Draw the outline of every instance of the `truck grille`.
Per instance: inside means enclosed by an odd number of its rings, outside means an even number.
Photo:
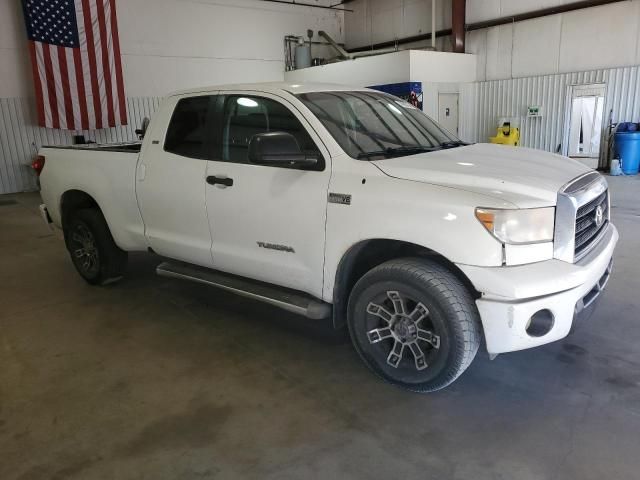
[[[575,234],[575,258],[576,260],[585,255],[599,238],[600,235],[607,227],[609,219],[609,211],[608,190],[606,190],[600,195],[579,208],[576,213]]]

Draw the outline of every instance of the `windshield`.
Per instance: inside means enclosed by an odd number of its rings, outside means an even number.
[[[463,145],[464,143],[436,123],[414,106],[396,97],[381,93],[365,91],[355,91],[347,92],[338,91],[298,94],[297,96],[319,119],[346,153],[353,158],[360,159],[390,158]]]

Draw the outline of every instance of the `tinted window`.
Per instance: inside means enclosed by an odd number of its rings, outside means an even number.
[[[164,148],[168,152],[183,156],[195,158],[207,158],[205,147],[205,143],[207,139],[206,130],[205,126],[211,97],[207,96],[199,96],[181,99],[177,104],[168,127]]]
[[[297,119],[285,106],[278,102],[266,98],[238,96],[228,96],[225,101],[224,107],[222,141],[222,160],[237,163],[248,163],[248,148],[251,138],[257,134],[267,132],[287,132],[294,136],[303,152],[321,158],[320,152],[302,124]],[[321,160],[319,165],[323,167]]]
[[[374,158],[378,151],[380,157],[408,154],[413,150],[431,150],[459,146],[461,142],[418,109],[406,102],[386,94],[364,91],[352,92],[322,92],[297,95],[319,119],[346,153],[354,158]]]

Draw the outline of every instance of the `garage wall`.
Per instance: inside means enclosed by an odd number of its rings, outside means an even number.
[[[461,108],[461,137],[470,142],[487,142],[490,135],[494,135],[500,118],[505,117],[514,118],[520,125],[522,146],[554,152],[563,141],[565,117],[568,99],[569,86],[578,84],[603,83],[607,86],[604,111],[607,123],[611,111],[613,122],[628,121],[640,122],[640,66],[627,67],[521,78],[487,81],[462,85]],[[526,116],[526,108],[531,105],[542,106],[542,117],[530,118]]]
[[[620,67],[640,64],[640,0],[631,0],[622,2],[565,13],[471,32],[467,33],[467,52],[478,54],[478,78],[482,80],[492,80]],[[495,4],[500,2],[486,0],[466,2],[473,8],[467,17],[467,22],[489,19],[487,12],[480,16],[479,3]],[[530,2],[530,11],[560,2]],[[496,17],[512,14],[511,9],[494,12]],[[512,2],[501,2],[505,6]],[[525,2],[513,2],[520,5]]]
[[[290,34],[306,36],[306,29],[325,30],[338,41],[343,41],[343,12],[297,6],[280,5],[253,0],[117,0],[117,8],[128,113],[130,126],[85,133],[88,138],[108,142],[134,139],[133,130],[140,122],[140,112],[154,110],[159,98],[171,91],[194,86],[283,80],[284,68],[283,36]],[[35,127],[32,81],[26,46],[26,37],[19,0],[0,0],[0,194],[36,189],[36,180],[28,167],[34,154],[43,143],[54,144],[71,143],[70,133]],[[314,46],[314,55],[329,56],[325,46]],[[316,0],[321,5],[333,4],[332,0]]]
[[[627,66],[640,64],[640,0],[629,0],[621,2],[471,32],[467,33],[467,53],[478,54],[478,79],[492,80]],[[348,4],[355,12],[345,14],[345,40],[347,49],[431,32],[431,0],[357,0]],[[575,0],[467,0],[466,24],[519,14],[568,3]],[[451,0],[437,0],[437,29],[449,28],[451,24]],[[438,48],[444,51],[451,51],[450,37],[438,38]],[[429,45],[429,40],[410,45],[416,47]]]
[[[427,33],[431,32],[431,0],[357,0],[345,5],[354,12],[345,13],[345,43],[347,48],[356,48],[378,43]],[[451,0],[437,0],[436,17],[436,30],[451,27]],[[437,38],[437,48],[442,51],[450,51],[450,40],[446,38]],[[472,3],[476,0],[467,0],[467,3]]]
[[[640,115],[640,0],[627,0],[620,2],[467,33],[466,52],[477,55],[477,83],[462,84],[460,92],[460,134],[463,139],[474,142],[486,142],[495,129],[501,116],[515,118],[521,123],[522,145],[554,152],[563,141],[566,102],[569,84],[607,83],[606,116],[613,109],[613,121],[639,121]],[[356,12],[345,14],[346,45],[350,48],[430,32],[431,0],[357,0],[349,5]],[[518,14],[570,3],[575,0],[467,0],[467,24]],[[437,29],[451,26],[451,0],[439,0]],[[528,105],[540,105],[544,109],[542,118],[526,118],[525,112]],[[439,39],[439,48],[450,51],[450,37]],[[426,46],[429,42],[425,41],[411,46]]]
[[[161,101],[161,97],[127,97],[128,125],[119,127],[90,131],[75,132],[37,127],[35,117],[35,106],[32,98],[0,98],[0,194],[38,190],[37,177],[29,166],[41,145],[56,145],[73,144],[73,134],[83,134],[86,139],[101,143],[125,142],[137,139],[134,130],[141,125],[143,117],[151,117]]]

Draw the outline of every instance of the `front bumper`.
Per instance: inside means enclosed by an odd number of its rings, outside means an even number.
[[[605,235],[596,248],[574,265],[557,259],[513,267],[481,267],[458,265],[482,295],[476,302],[482,321],[488,353],[495,354],[535,347],[564,338],[570,331],[574,322],[592,311],[596,301],[608,281],[611,270],[613,253],[619,237],[616,227],[610,224]],[[543,310],[551,312],[552,319],[550,329],[538,337],[526,332],[533,315]]]

